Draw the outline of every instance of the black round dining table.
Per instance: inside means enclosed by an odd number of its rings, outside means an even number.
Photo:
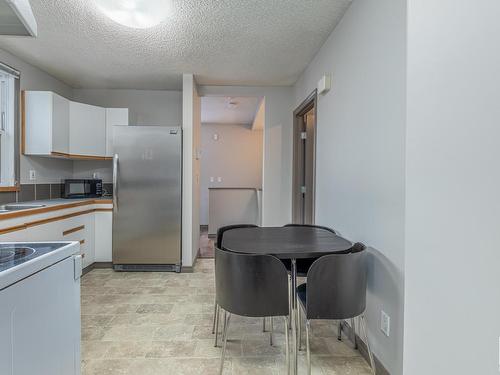
[[[297,343],[297,303],[297,297],[295,292],[297,285],[297,276],[296,259],[318,258],[324,255],[347,252],[352,246],[352,242],[345,239],[328,230],[314,227],[295,226],[287,227],[256,227],[231,229],[224,232],[221,247],[225,250],[244,254],[265,255],[272,255],[284,260],[291,260],[291,270],[290,274],[291,284],[291,295],[290,304],[293,350],[292,374],[297,374],[297,360],[298,356]]]

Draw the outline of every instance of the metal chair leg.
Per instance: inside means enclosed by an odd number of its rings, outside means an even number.
[[[264,316],[263,321],[263,325],[262,332],[266,332],[266,319]]]
[[[371,369],[373,375],[376,375],[376,369],[374,360],[373,356],[369,342],[367,329],[366,326],[365,316],[361,314],[360,319],[360,326],[362,331],[364,332],[364,336],[366,341],[366,345],[369,357]]]
[[[271,315],[270,320],[270,346],[273,346],[273,318]]]
[[[342,341],[342,321],[340,321],[342,320],[338,321],[338,341]]]
[[[212,334],[216,333],[215,332],[216,319],[217,311],[218,306],[216,302],[214,305],[214,314],[213,319]]]
[[[215,342],[214,346],[217,347],[218,345],[219,328],[220,314],[220,306],[216,305],[215,324]]]
[[[298,347],[298,351],[301,351],[301,308],[299,305],[297,308],[297,329]]]
[[[289,319],[288,317],[284,317],[284,321],[285,325],[284,327],[285,335],[285,340],[286,360],[286,371],[287,375],[291,374],[290,373],[290,358],[289,339]]]
[[[224,312],[224,322],[223,337],[223,341],[221,357],[220,368],[219,374],[222,375],[223,371],[225,355],[227,343],[227,333],[229,325],[231,314],[227,314],[227,312]]]
[[[352,342],[353,340],[354,345],[354,349],[357,350],[358,348],[358,346],[356,334],[356,320],[353,318],[351,318],[351,329],[353,337]]]
[[[307,363],[307,374],[310,375],[311,375],[311,363],[310,344],[310,320],[307,319],[306,322],[306,343]]]

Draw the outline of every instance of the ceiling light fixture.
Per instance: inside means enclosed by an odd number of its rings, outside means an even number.
[[[141,29],[150,28],[159,24],[171,14],[171,0],[95,0],[98,9],[115,22],[128,27]]]

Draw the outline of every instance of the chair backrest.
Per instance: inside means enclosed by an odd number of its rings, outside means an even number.
[[[256,226],[258,225],[250,224],[237,224],[233,225],[230,225],[221,227],[217,230],[217,234],[215,246],[221,249],[222,247],[222,241],[224,232],[231,229],[246,228],[258,227]]]
[[[283,316],[288,315],[288,277],[284,264],[277,258],[270,255],[250,255],[236,253],[215,248],[216,303],[226,311],[239,315],[252,317]]]
[[[347,319],[358,316],[365,311],[366,303],[366,285],[367,281],[366,268],[366,252],[363,244],[363,250],[359,247],[353,248],[352,252],[345,254],[334,254],[321,257],[312,264],[307,275],[307,289],[306,312],[307,319],[332,319],[336,320]]]
[[[286,227],[308,227],[322,229],[326,230],[335,234],[337,233],[331,228],[324,226],[315,225],[309,224],[287,224],[283,226]]]

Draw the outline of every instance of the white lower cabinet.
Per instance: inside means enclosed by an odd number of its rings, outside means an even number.
[[[112,262],[112,212],[104,211],[97,211],[94,216],[95,222],[94,244],[95,254],[95,262]]]
[[[49,222],[44,224],[29,225],[26,229],[18,230],[0,235],[0,242],[27,242],[50,241],[76,241],[80,242],[80,247],[83,258],[82,263],[84,268],[96,262],[112,262],[112,211],[93,211],[87,213]],[[29,219],[25,220],[29,223]]]

